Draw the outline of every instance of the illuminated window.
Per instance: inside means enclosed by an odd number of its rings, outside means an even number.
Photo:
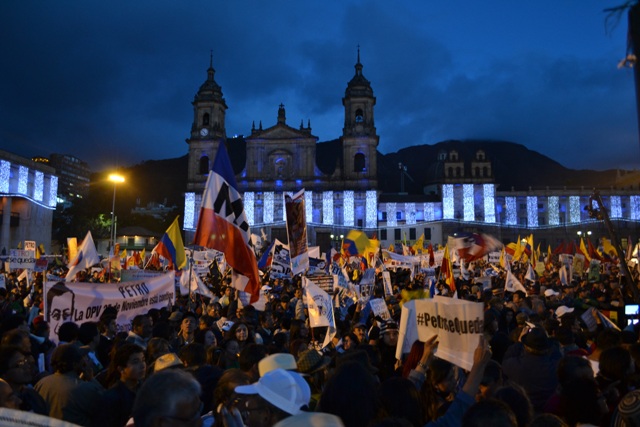
[[[559,208],[559,196],[550,196],[548,199],[548,209],[549,225],[560,225]]]
[[[5,193],[9,193],[10,181],[10,162],[2,160],[0,160],[0,192]]]
[[[195,229],[195,192],[186,192],[185,195],[184,221],[184,229]]]
[[[415,203],[405,203],[406,224],[413,225],[411,224],[416,224],[416,210]]]
[[[377,192],[374,190],[370,190],[366,192],[366,228],[377,228],[377,208],[378,210]]]
[[[323,194],[323,224],[328,225],[332,225],[334,222],[334,216],[333,195],[333,191],[324,191]]]
[[[42,202],[43,200],[44,184],[44,175],[43,173],[39,171],[35,171],[34,192],[34,199],[37,201]]]
[[[17,193],[25,195],[27,195],[28,183],[28,174],[29,170],[27,167],[23,166],[19,166],[18,183]]]
[[[443,219],[454,219],[454,193],[452,184],[446,184],[442,186],[443,202]]]
[[[581,221],[580,198],[579,196],[569,196],[569,222],[576,223]]]
[[[354,196],[354,192],[348,190],[344,192],[344,199],[343,203],[344,209],[344,213],[343,224],[348,227],[353,227],[355,218],[355,208],[354,210],[355,203]]]
[[[263,222],[267,224],[273,223],[274,219],[274,192],[264,192],[264,203],[263,218]]]
[[[538,227],[538,205],[536,196],[527,196],[527,223],[528,227],[533,228]]]
[[[387,226],[396,226],[397,224],[397,218],[396,203],[387,203],[386,205],[387,219]]]
[[[610,199],[611,209],[611,213],[610,217],[613,218],[621,218],[622,216],[622,210],[621,197],[619,196],[611,196]]]
[[[505,197],[506,217],[506,225],[517,225],[517,210],[516,197]]]
[[[487,223],[496,223],[495,204],[495,188],[494,184],[483,184],[484,214],[484,221]],[[484,155],[483,151],[482,153],[483,157]],[[477,153],[481,153],[480,151]]]
[[[463,213],[464,221],[475,221],[474,202],[474,184],[463,184]]]
[[[255,225],[255,192],[245,192],[243,198],[244,207],[245,213],[247,217],[248,223],[251,226]]]
[[[312,223],[313,221],[313,192],[311,191],[305,191],[305,219],[307,223]]]

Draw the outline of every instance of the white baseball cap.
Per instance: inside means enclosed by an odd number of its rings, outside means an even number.
[[[544,292],[545,297],[557,296],[561,294],[560,293],[550,288],[548,290],[547,288]]]
[[[571,308],[564,305],[558,307],[555,312],[557,318],[558,317],[559,318],[568,313],[570,313],[574,311],[574,308]]]

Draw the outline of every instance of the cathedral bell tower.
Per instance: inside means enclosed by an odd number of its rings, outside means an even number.
[[[215,71],[212,65],[212,55],[211,53],[210,66],[207,71],[207,78],[196,94],[192,103],[194,114],[190,135],[186,141],[189,145],[188,172],[188,191],[199,191],[203,189],[217,151],[219,144],[226,142],[225,117],[227,106],[221,88],[214,80]]]
[[[355,68],[355,75],[348,84],[342,101],[345,114],[344,125],[342,137],[343,153],[343,178],[348,188],[361,189],[377,189],[377,148],[379,141],[374,122],[374,107],[376,102],[370,82],[362,75],[363,66],[360,61],[360,51],[358,47],[357,61]]]

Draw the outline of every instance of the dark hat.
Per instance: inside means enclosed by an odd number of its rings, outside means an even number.
[[[392,331],[399,331],[398,326],[396,322],[390,319],[389,320],[381,322],[380,327],[380,335],[382,335],[385,333]]]
[[[345,363],[351,362],[355,362],[360,364],[370,373],[374,375],[378,373],[378,368],[372,364],[367,351],[363,350],[355,350],[343,354],[336,359],[336,365],[339,366]]]
[[[551,343],[544,329],[536,327],[530,330],[522,339],[523,344],[528,347],[534,350],[539,351],[544,351],[550,348]]]
[[[299,372],[305,374],[311,374],[327,366],[331,362],[331,358],[322,355],[314,349],[310,349],[300,353],[298,357],[297,364]]]

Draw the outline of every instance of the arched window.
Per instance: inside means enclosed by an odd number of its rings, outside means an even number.
[[[457,177],[461,177],[462,175],[461,176],[461,171],[460,167],[457,167],[456,170],[456,175]]]
[[[202,118],[202,125],[204,126],[208,126],[210,121],[210,117],[209,113],[205,113]]]
[[[363,113],[362,109],[357,109],[355,113],[355,122],[358,123],[362,123],[363,121]]]
[[[203,175],[207,175],[209,172],[209,157],[205,155],[200,158],[199,165],[199,173]]]
[[[485,177],[489,177],[490,175],[487,167],[485,166],[483,169],[483,176]]]
[[[447,176],[449,177],[453,177],[454,176],[453,173],[453,168],[451,167],[448,168],[448,172]]]
[[[360,153],[357,153],[354,157],[354,172],[362,172],[366,171],[366,160],[364,154]]]
[[[481,176],[480,173],[480,167],[476,167],[475,170],[475,175],[476,177],[480,177]]]

